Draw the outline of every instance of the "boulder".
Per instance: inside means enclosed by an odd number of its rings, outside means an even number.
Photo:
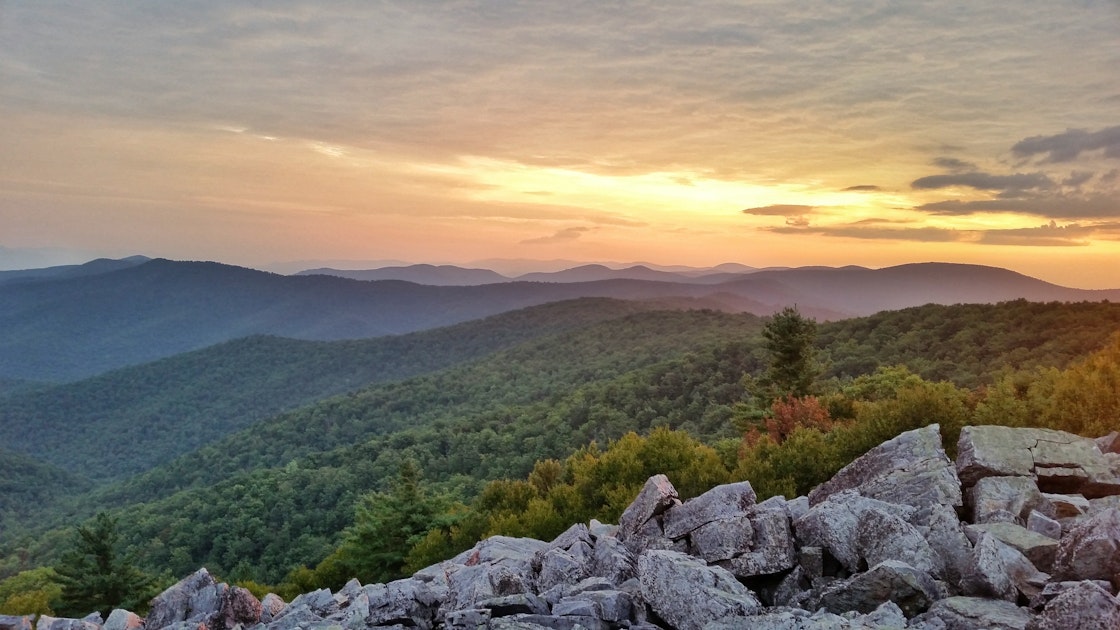
[[[665,512],[663,519],[663,527],[665,536],[671,539],[677,539],[700,527],[713,522],[727,520],[743,515],[747,509],[755,505],[756,495],[749,482],[740,482],[715,487],[707,492]]]
[[[1090,581],[1068,581],[1048,582],[1043,588],[1041,592],[1031,599],[1030,606],[1033,610],[1040,611],[1045,608],[1048,603],[1059,595],[1070,589],[1078,587],[1085,582],[1091,582],[1107,592],[1111,592],[1111,584],[1103,581]]]
[[[927,612],[912,619],[908,627],[913,629],[936,628],[943,630],[1025,630],[1032,619],[1030,612],[1007,601],[958,596],[939,600],[934,603]]]
[[[150,630],[158,630],[175,623],[201,616],[205,617],[217,612],[218,604],[216,589],[217,583],[204,567],[162,592],[152,600],[150,610],[145,622],[146,627]]]
[[[858,574],[848,579],[834,582],[809,597],[809,607],[814,609],[822,607],[831,612],[839,614],[848,612],[871,613],[887,602],[894,602],[907,617],[912,617],[928,609],[938,596],[938,590],[931,576],[926,572],[899,561],[888,560],[876,565],[866,572]]]
[[[558,584],[574,584],[590,576],[590,563],[574,557],[571,553],[560,548],[553,548],[545,553],[541,561],[541,568],[537,580],[537,586],[540,591],[546,590]]]
[[[1120,572],[1120,510],[1114,508],[1095,514],[1078,523],[1059,541],[1053,568],[1054,578],[1058,580],[1116,580]]]
[[[1056,519],[1061,519],[1076,518],[1090,513],[1092,505],[1090,501],[1080,494],[1066,494],[1042,493],[1044,498],[1051,505],[1051,511]]]
[[[761,610],[761,604],[751,591],[737,581],[734,575],[719,567],[709,567],[703,561],[680,553],[664,550],[654,550],[643,553],[638,559],[638,574],[642,597],[659,616],[678,630],[697,630],[709,623],[726,617],[754,615]]]
[[[579,541],[589,545],[593,545],[593,538],[587,526],[581,523],[572,525],[569,529],[562,533],[549,543],[549,547],[568,550]]]
[[[982,478],[996,476],[1021,476],[1034,478],[1040,491],[1050,493],[1077,493],[1090,498],[1120,494],[1120,481],[1112,472],[1107,460],[1093,440],[1061,431],[1035,428],[1015,428],[995,426],[963,427],[958,444],[957,472],[963,485],[970,488]]]
[[[654,475],[648,479],[634,501],[626,508],[620,518],[617,537],[634,553],[638,553],[643,549],[656,545],[662,548],[668,548],[672,544],[655,543],[656,540],[665,538],[660,519],[654,520],[667,510],[681,504],[676,490],[665,475]]]
[[[101,630],[101,625],[91,620],[67,618],[57,618],[41,614],[36,623],[36,630]]]
[[[413,577],[382,584],[366,585],[363,590],[368,602],[368,614],[365,620],[366,624],[372,626],[389,625],[407,620],[409,625],[429,626],[436,616],[442,599],[434,592],[429,583]]]
[[[970,571],[963,577],[962,588],[969,595],[985,596],[1016,603],[1021,595],[1028,599],[1037,594],[1046,582],[1049,576],[1038,571],[1022,553],[1003,543],[990,534],[982,533],[974,548],[973,563]]]
[[[727,560],[720,561],[719,565],[727,569],[736,576],[742,578],[778,573],[793,568],[796,563],[796,546],[791,529],[788,515],[783,502],[768,501],[752,508],[748,514],[752,535],[749,550]]]
[[[616,538],[612,536],[598,538],[594,549],[590,569],[591,575],[605,578],[613,584],[620,584],[636,576],[635,560],[633,554]]]
[[[1060,522],[1033,509],[1027,518],[1026,528],[1030,531],[1047,537],[1056,540],[1060,539],[1062,534],[1062,527]]]
[[[491,618],[502,617],[521,614],[549,615],[549,608],[546,602],[535,595],[530,593],[518,593],[518,594],[503,596],[481,601],[478,605],[481,608],[490,610]]]
[[[1053,509],[1043,497],[1032,478],[1028,477],[1011,477],[1002,476],[982,478],[966,492],[966,504],[970,511],[973,523],[1002,522],[1010,521],[1023,525],[1032,510],[1051,511]]]
[[[962,576],[968,572],[972,560],[973,544],[965,535],[962,524],[953,508],[948,506],[934,506],[929,513],[924,534],[935,560],[933,576],[955,587],[960,584]]]
[[[690,532],[690,553],[701,558],[710,563],[729,559],[751,550],[754,543],[754,529],[746,513],[741,513],[735,516],[705,523]]]
[[[1069,629],[1088,630],[1114,630],[1120,627],[1120,601],[1108,591],[1092,581],[1081,581],[1064,591],[1049,602],[1041,614],[1028,625],[1028,630],[1065,630]]]
[[[985,523],[965,526],[965,533],[969,540],[976,543],[983,534],[989,534],[1001,542],[1015,549],[1021,553],[1038,569],[1048,573],[1052,568],[1059,541],[1031,531],[1013,523]]]
[[[134,613],[123,609],[114,609],[102,625],[102,630],[138,630],[144,627],[144,620]],[[257,619],[252,620],[252,624],[258,623],[259,619],[259,614]],[[251,625],[247,622],[246,625]]]
[[[832,495],[847,490],[854,490],[860,495],[890,503],[912,506],[923,509],[933,504],[962,506],[961,485],[953,465],[942,448],[939,426],[935,424],[923,428],[906,432],[872,449],[843,468],[831,479],[811,491],[808,496],[811,505],[819,504]]]
[[[261,602],[247,589],[240,587],[232,587],[224,591],[220,601],[218,611],[212,622],[212,630],[231,630],[238,626],[247,627],[257,623],[261,620],[262,608]]]
[[[261,611],[260,622],[266,624],[270,623],[287,605],[280,596],[273,593],[268,593],[261,601]]]
[[[859,555],[868,566],[873,566],[886,561],[901,561],[920,571],[932,574],[937,564],[933,552],[925,538],[917,528],[895,515],[882,510],[871,507],[861,512],[856,531],[856,547]]]
[[[32,616],[0,615],[0,630],[32,630]]]
[[[856,573],[871,562],[865,562],[865,553],[870,552],[880,561],[890,556],[889,548],[893,546],[890,540],[879,540],[870,525],[864,527],[861,547],[860,522],[869,519],[876,523],[890,523],[898,529],[921,538],[920,532],[902,524],[914,513],[912,507],[888,503],[862,496],[852,489],[834,494],[816,505],[793,524],[801,545],[824,548],[851,573]],[[924,553],[931,553],[928,543],[923,542]]]

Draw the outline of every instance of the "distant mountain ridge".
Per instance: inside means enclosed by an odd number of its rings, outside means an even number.
[[[640,266],[622,270],[586,265],[552,277],[552,282],[511,281],[473,286],[432,286],[397,280],[361,281],[325,275],[286,276],[210,262],[181,262],[157,259],[111,271],[74,277],[50,277],[0,284],[0,377],[33,380],[70,380],[250,335],[264,334],[311,340],[353,339],[405,333],[449,325],[535,305],[583,297],[606,297],[628,300],[674,300],[676,304],[766,315],[793,304],[805,314],[826,321],[931,303],[988,303],[1016,299],[1036,301],[1083,301],[1120,300],[1120,290],[1091,291],[1061,287],[1000,268],[942,263],[924,263],[876,269],[858,267],[771,269],[708,278],[682,277]]]

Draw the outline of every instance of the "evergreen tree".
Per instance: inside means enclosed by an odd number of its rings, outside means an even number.
[[[819,368],[815,361],[816,322],[801,315],[795,306],[786,308],[773,316],[765,326],[762,333],[770,356],[770,364],[762,380],[769,389],[770,399],[788,396],[803,397],[811,394],[814,382],[819,372]]]
[[[61,616],[82,617],[94,611],[100,612],[105,619],[113,608],[121,607],[135,611],[151,598],[154,580],[133,565],[129,557],[118,554],[117,519],[103,512],[97,514],[91,524],[77,526],[72,548],[65,552],[55,570],[61,588],[60,603],[54,608]]]

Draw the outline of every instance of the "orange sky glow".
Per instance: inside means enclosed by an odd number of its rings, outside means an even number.
[[[264,268],[287,261],[393,261],[466,264],[490,258],[708,265],[734,261],[754,266],[859,265],[874,267],[921,261],[967,262],[1005,267],[1067,286],[1120,289],[1120,38],[1120,4],[1101,0],[1069,6],[1032,0],[1014,8],[991,0],[968,3],[811,2],[571,3],[461,1],[435,4],[288,1],[253,7],[223,2],[137,4],[93,0],[76,6],[48,1],[0,6],[0,269],[131,254],[220,261]]]

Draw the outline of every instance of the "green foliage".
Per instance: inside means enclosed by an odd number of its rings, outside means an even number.
[[[51,567],[40,567],[19,573],[0,582],[0,615],[27,615],[36,614],[55,615],[49,603],[58,600],[61,595],[61,587],[58,583],[57,576]]]
[[[788,307],[771,317],[765,326],[762,333],[771,360],[762,381],[768,388],[771,399],[786,396],[802,397],[811,394],[819,369],[814,360],[817,325],[814,320],[803,317],[796,307]]]
[[[154,593],[153,580],[133,565],[130,558],[121,556],[118,549],[117,519],[103,512],[97,515],[91,524],[76,527],[72,548],[63,554],[61,562],[54,569],[61,588],[57,610],[61,615],[80,618],[93,611],[99,611],[104,619],[114,608],[121,607],[140,612]]]

